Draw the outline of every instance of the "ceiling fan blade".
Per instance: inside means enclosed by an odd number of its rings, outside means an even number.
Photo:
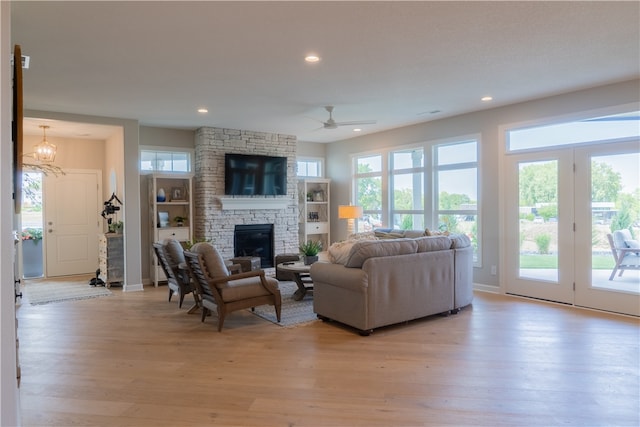
[[[336,125],[339,126],[345,126],[360,125],[364,125],[375,124],[378,122],[375,120],[368,120],[366,121],[357,121],[337,122]]]

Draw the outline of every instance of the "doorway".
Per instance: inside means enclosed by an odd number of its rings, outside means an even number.
[[[506,156],[506,216],[505,275],[507,293],[631,315],[640,316],[640,274],[636,271],[626,271],[623,276],[608,280],[614,265],[614,259],[608,244],[607,233],[620,229],[629,229],[636,237],[640,237],[640,225],[637,221],[640,204],[640,181],[638,173],[640,162],[640,142],[609,143]]]

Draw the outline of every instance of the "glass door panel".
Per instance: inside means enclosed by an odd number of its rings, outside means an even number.
[[[520,240],[519,261],[519,277],[558,283],[558,229],[557,225],[558,163],[557,159],[548,161],[524,162],[519,163],[518,187],[519,195],[519,236]]]
[[[504,184],[506,192],[505,255],[506,291],[509,293],[566,303],[573,303],[573,179],[572,175],[573,155],[571,150],[560,150],[553,153],[533,153],[508,156],[506,163],[508,168],[507,177]]]
[[[576,150],[576,298],[576,305],[634,315],[640,315],[640,269],[624,269],[620,276],[619,271],[612,277],[615,261],[607,235],[617,230],[627,230],[634,240],[640,240],[640,144],[634,142],[607,145],[603,147],[588,147]]]

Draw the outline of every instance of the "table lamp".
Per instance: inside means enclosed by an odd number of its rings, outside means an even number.
[[[347,219],[348,223],[347,225],[348,229],[348,234],[350,235],[355,233],[355,224],[354,220],[363,217],[363,211],[362,207],[358,206],[350,205],[339,205],[338,210],[338,215],[339,219]]]

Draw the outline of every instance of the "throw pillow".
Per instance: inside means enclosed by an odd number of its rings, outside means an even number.
[[[450,234],[449,231],[443,231],[433,230],[429,230],[427,227],[425,230],[425,235],[428,236],[447,236]]]
[[[629,248],[634,249],[638,249],[640,250],[640,243],[636,240],[625,240],[625,245]],[[637,252],[634,252],[638,255],[640,255],[640,251]]]
[[[329,258],[332,263],[340,264],[344,265],[348,259],[348,257],[352,247],[356,242],[356,240],[348,240],[334,243],[330,246],[328,250],[329,254]]]
[[[364,232],[354,233],[348,236],[347,241],[364,240],[376,240],[376,237],[375,232],[371,231],[366,231],[368,232]]]

